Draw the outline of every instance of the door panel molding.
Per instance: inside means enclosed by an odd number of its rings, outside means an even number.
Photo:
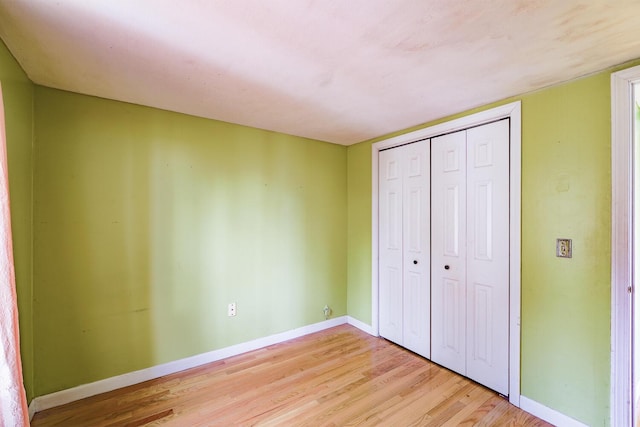
[[[506,118],[510,118],[510,149],[509,158],[510,170],[509,175],[510,237],[509,246],[510,250],[509,341],[509,402],[520,407],[520,319],[521,307],[520,303],[521,287],[521,102],[517,101],[457,119],[381,141],[372,145],[372,331],[374,335],[379,335],[379,319],[378,315],[379,305],[378,254],[379,246],[378,180],[379,154],[382,150],[468,128]]]
[[[433,161],[431,167],[431,202],[433,207],[431,218],[431,261],[433,266],[431,277],[431,291],[434,301],[442,301],[441,305],[436,304],[432,305],[432,361],[463,375],[467,375],[467,288],[467,255],[468,251],[467,240],[468,221],[467,216],[468,197],[467,188],[467,132],[463,130],[430,139]],[[439,161],[444,158],[448,160],[444,164]]]
[[[379,159],[381,168],[379,201],[380,223],[379,231],[380,235],[379,271],[381,275],[379,288],[381,305],[379,309],[379,334],[384,337],[426,358],[430,357],[430,274],[429,218],[430,208],[429,187],[430,178],[429,171],[430,157],[428,141],[420,141],[380,153]],[[389,274],[388,270],[393,270],[395,274]]]
[[[470,165],[467,172],[467,188],[474,188],[473,193],[469,195],[467,209],[467,305],[467,348],[473,351],[480,343],[482,336],[468,331],[474,331],[476,321],[491,321],[484,328],[488,334],[486,338],[492,354],[492,360],[486,360],[480,357],[471,357],[467,359],[466,376],[502,394],[509,394],[508,380],[509,350],[509,311],[500,307],[509,307],[509,214],[509,171],[509,148],[508,137],[509,125],[508,121],[503,120],[482,126],[472,128],[467,131],[467,146],[469,158],[482,158],[481,165]],[[475,303],[475,297],[480,296],[477,291],[484,288],[492,290],[485,297],[491,296],[491,300],[486,302],[495,308],[489,316],[481,312],[482,306]],[[487,146],[493,146],[490,162]]]

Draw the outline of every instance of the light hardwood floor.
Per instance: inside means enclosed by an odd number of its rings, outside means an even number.
[[[383,339],[372,337],[347,324],[331,329],[175,374],[107,393],[41,412],[34,417],[32,426],[149,426],[160,425],[183,426],[343,426],[366,425],[401,426],[551,426],[514,406],[494,392],[451,372]]]

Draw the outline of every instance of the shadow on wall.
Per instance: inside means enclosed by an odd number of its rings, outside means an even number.
[[[38,190],[36,208],[36,315],[39,339],[35,350],[47,356],[38,363],[37,392],[42,394],[84,383],[119,372],[125,372],[131,366],[143,367],[153,360],[153,347],[151,330],[150,269],[151,261],[146,243],[150,240],[149,217],[150,184],[147,175],[149,160],[144,146],[133,141],[133,135],[113,135],[107,122],[101,126],[84,126],[83,122],[87,117],[77,111],[73,114],[77,124],[72,127],[57,126],[51,130],[50,138],[39,146],[36,183]],[[48,158],[64,157],[50,163]]]
[[[346,148],[168,112],[37,87],[36,258],[37,395],[40,395],[220,348],[324,320],[322,309],[328,303],[337,315],[346,314]],[[228,318],[226,312],[229,302],[237,302],[238,317]]]

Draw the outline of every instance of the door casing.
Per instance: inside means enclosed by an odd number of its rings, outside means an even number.
[[[382,150],[456,131],[461,130],[506,118],[510,118],[510,156],[509,160],[510,170],[509,174],[510,190],[509,198],[510,236],[509,249],[510,253],[509,294],[509,402],[516,406],[520,407],[520,320],[521,306],[520,302],[521,288],[521,102],[517,101],[457,119],[384,140],[372,145],[372,334],[379,336],[379,321],[378,312],[379,308],[378,253],[379,248],[378,193],[378,153]]]
[[[611,415],[610,424],[616,426],[633,425],[632,351],[633,294],[628,292],[628,286],[634,286],[634,293],[639,291],[632,282],[633,272],[633,241],[631,237],[633,230],[633,159],[634,155],[633,142],[633,100],[632,87],[634,83],[640,83],[640,65],[611,74],[611,112],[612,134],[611,138],[612,194],[611,216],[612,220],[611,247],[611,386],[610,401]]]

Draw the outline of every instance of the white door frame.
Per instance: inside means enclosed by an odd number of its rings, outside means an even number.
[[[632,293],[628,292],[628,287],[632,285],[633,263],[632,255],[633,209],[632,181],[633,177],[633,83],[640,82],[640,66],[638,66],[611,74],[611,121],[612,125],[611,154],[612,205],[611,210],[612,231],[611,252],[611,393],[610,397],[611,417],[611,426],[632,426],[632,371],[631,367],[632,347]]]
[[[378,306],[378,242],[378,153],[382,150],[455,131],[460,130],[505,118],[510,118],[510,263],[509,364],[509,402],[520,407],[520,322],[521,304],[520,300],[521,290],[521,103],[518,101],[464,117],[381,141],[372,145],[372,333],[377,336],[379,331]]]

